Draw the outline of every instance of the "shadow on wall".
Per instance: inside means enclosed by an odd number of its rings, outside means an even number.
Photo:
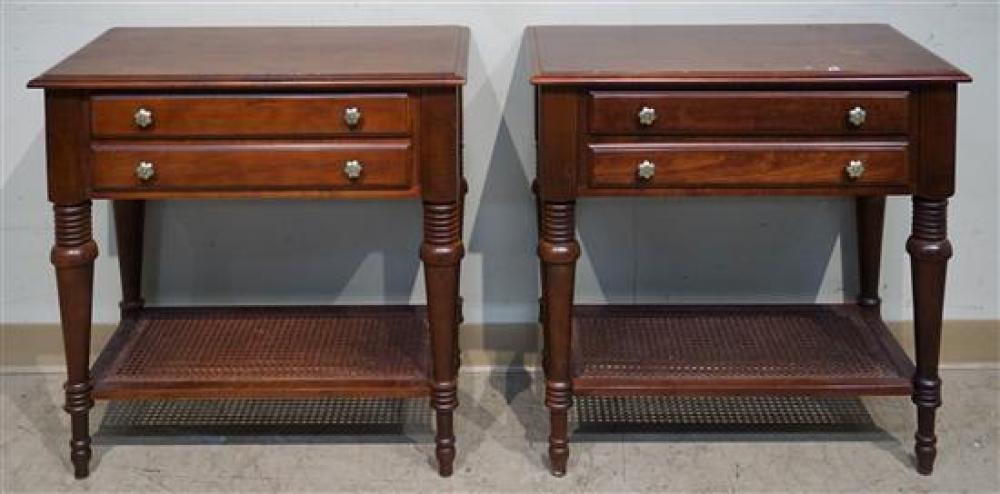
[[[3,267],[2,272],[2,323],[33,319],[31,308],[40,305],[40,301],[54,307],[55,300],[53,296],[55,283],[52,266],[49,261],[49,250],[53,244],[52,209],[47,199],[45,157],[45,133],[40,129],[25,136],[26,144],[20,157],[4,155],[3,171],[6,175],[0,178],[0,210],[2,214],[0,236],[0,263]],[[13,128],[3,128],[4,138],[9,142],[15,135]],[[58,319],[58,311],[53,309],[51,318]],[[4,149],[0,151],[13,155],[13,150]]]
[[[533,92],[528,80],[530,76],[526,45],[522,43],[520,47],[490,158],[479,204],[475,214],[469,250],[482,255],[483,319],[487,322],[529,322],[537,319],[536,305],[539,294],[534,200],[526,170],[534,167],[534,129]],[[478,98],[492,98],[491,101],[474,101],[471,105],[495,107],[499,104],[493,91],[479,91]]]
[[[272,303],[305,304],[350,303],[408,303],[414,290],[419,266],[418,249],[421,238],[421,209],[418,201],[386,201],[374,204],[370,201],[196,201],[148,202],[146,228],[145,290],[150,300],[165,304],[233,304]]]
[[[578,280],[578,301],[608,301],[626,303],[723,303],[727,302],[780,303],[841,302],[845,290],[851,300],[858,286],[853,200],[806,197],[755,198],[743,197],[721,198],[581,199],[578,208],[578,232],[583,252]],[[595,290],[586,292],[588,278],[592,279]],[[830,263],[839,258],[840,269]]]

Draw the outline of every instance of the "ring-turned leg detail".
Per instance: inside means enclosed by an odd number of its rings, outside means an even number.
[[[544,263],[539,259],[540,294],[538,300],[538,323],[544,326],[545,320],[545,305],[544,294],[546,293],[545,268]],[[543,209],[538,189],[538,184],[537,179],[532,181],[531,186],[532,193],[534,194],[536,211],[536,227],[538,242],[540,243],[542,239],[543,224],[542,226]],[[548,345],[547,336],[543,335],[541,354],[542,371],[547,375],[548,361]]]
[[[460,295],[461,277],[461,271],[459,267],[458,279],[457,283],[459,294],[457,297],[457,321],[454,334],[454,364],[455,368],[454,372],[457,377],[461,367],[461,346],[459,346],[461,325],[464,323],[464,298]],[[464,176],[461,180],[461,193],[458,206],[459,235],[459,239],[464,238],[464,222],[465,202],[468,192],[468,184]]]
[[[425,268],[428,320],[431,339],[433,367],[432,372],[432,393],[431,404],[436,414],[435,454],[438,462],[440,476],[450,476],[453,471],[453,464],[456,453],[453,425],[453,410],[458,406],[456,379],[456,357],[457,347],[459,266],[464,250],[461,240],[461,206],[456,202],[440,204],[424,202],[424,238],[420,253]]]
[[[87,201],[79,204],[54,206],[55,226],[55,244],[51,252],[51,261],[56,271],[61,320],[67,369],[67,380],[65,384],[65,410],[70,416],[71,425],[70,456],[76,478],[83,478],[89,476],[89,462],[92,455],[89,431],[89,410],[93,407],[92,388],[89,372],[89,366],[93,277],[93,263],[99,251],[92,238],[91,223],[91,203]]]
[[[550,411],[549,457],[552,475],[565,476],[569,453],[568,442],[568,413],[572,403],[572,389],[570,365],[571,325],[575,264],[580,252],[575,236],[575,204],[571,202],[542,202],[541,230],[538,254],[543,264],[542,276],[545,281],[543,312],[546,349],[546,405]]]
[[[917,471],[922,474],[931,474],[936,454],[935,416],[937,408],[941,405],[941,383],[938,372],[943,302],[947,261],[952,255],[952,247],[947,238],[946,220],[948,200],[913,197],[912,233],[907,242],[907,249],[911,258],[915,318],[916,374],[913,380],[913,401],[917,408],[918,417],[915,444]]]

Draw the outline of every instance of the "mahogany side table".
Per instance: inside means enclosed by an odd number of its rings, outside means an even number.
[[[527,29],[536,95],[538,221],[543,294],[540,309],[545,344],[546,404],[550,410],[549,452],[553,474],[564,475],[568,456],[567,413],[574,395],[793,394],[911,395],[917,409],[916,469],[929,475],[936,454],[935,409],[941,405],[938,362],[946,263],[952,252],[946,233],[946,204],[954,189],[956,85],[971,78],[886,25],[761,25],[757,26],[547,26]],[[860,263],[860,291],[856,303],[782,306],[574,306],[574,269],[579,253],[574,224],[576,198],[594,196],[837,195],[855,199]],[[916,345],[915,366],[892,338],[880,316],[878,287],[885,195],[911,194],[913,206],[912,232],[906,246],[912,260]]]
[[[463,252],[462,235],[461,101],[467,61],[468,29],[454,26],[271,28],[114,28],[28,84],[45,90],[49,198],[55,211],[55,243],[51,256],[56,272],[68,374],[65,408],[72,420],[71,460],[77,477],[88,476],[91,453],[88,417],[94,399],[369,396],[429,397],[436,414],[436,455],[441,476],[451,475],[455,449],[452,419],[456,405],[457,331],[460,322],[459,267]],[[422,199],[423,239],[420,251],[426,277],[427,307],[410,306],[185,308],[145,306],[141,291],[144,201],[189,198],[305,198]],[[94,258],[99,253],[91,232],[92,199],[113,200],[123,295],[120,326],[91,369],[89,359]]]

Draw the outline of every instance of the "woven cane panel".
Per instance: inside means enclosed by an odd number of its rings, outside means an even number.
[[[898,372],[873,334],[878,328],[870,327],[857,311],[847,306],[664,308],[614,306],[610,307],[577,307],[574,319],[574,361],[576,376],[594,378],[617,377],[641,378],[678,377],[752,377],[775,378],[791,377],[898,378]]]
[[[197,381],[391,378],[392,379],[425,378],[429,359],[427,330],[417,311],[404,308],[276,308],[146,309],[136,323],[119,353],[102,377],[106,381]]]
[[[878,429],[862,402],[855,398],[843,398],[800,396],[674,396],[611,397],[585,396],[576,398],[573,417],[579,432],[813,432],[872,431]]]

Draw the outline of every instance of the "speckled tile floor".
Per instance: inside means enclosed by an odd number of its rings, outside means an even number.
[[[276,435],[248,441],[211,440],[207,435],[201,443],[160,441],[155,444],[98,437],[90,479],[74,481],[66,458],[67,420],[61,409],[61,376],[52,374],[2,375],[2,459],[0,480],[3,492],[115,491],[120,492],[222,492],[337,491],[392,492],[492,491],[509,492],[554,491],[620,492],[713,491],[789,491],[1000,492],[1000,446],[998,442],[1000,399],[1000,371],[955,370],[944,372],[945,404],[939,415],[939,454],[936,471],[930,478],[917,475],[910,464],[914,421],[913,407],[906,398],[864,399],[879,434],[823,433],[721,435],[619,432],[578,434],[573,443],[568,475],[560,479],[549,476],[544,463],[546,419],[537,380],[523,374],[463,373],[457,424],[459,454],[453,478],[439,479],[432,467],[433,447],[426,428],[397,436],[341,436],[315,442]],[[99,404],[92,416],[94,431],[109,408]]]

